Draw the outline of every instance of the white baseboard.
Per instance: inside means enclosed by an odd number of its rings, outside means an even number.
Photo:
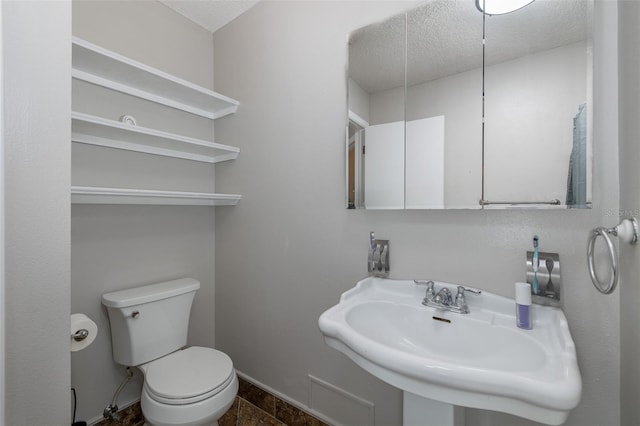
[[[281,393],[242,372],[236,371],[239,377],[251,383],[293,406],[330,425],[337,426],[343,426],[357,424],[361,426],[374,426],[374,404],[327,382],[308,374],[308,403],[305,404]]]

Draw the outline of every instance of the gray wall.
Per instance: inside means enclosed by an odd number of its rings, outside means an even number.
[[[216,345],[230,355],[241,372],[306,406],[309,402],[308,373],[375,404],[375,425],[401,424],[401,393],[360,370],[347,358],[325,345],[317,326],[317,317],[366,274],[365,265],[368,231],[392,241],[392,278],[431,278],[463,283],[511,297],[514,282],[523,279],[525,250],[530,249],[532,235],[539,234],[542,250],[559,252],[563,263],[564,307],[576,343],[584,387],[581,405],[569,416],[568,425],[618,425],[620,420],[619,335],[619,297],[602,297],[590,284],[586,262],[586,243],[591,228],[616,221],[611,212],[618,209],[617,97],[617,11],[615,2],[597,2],[596,11],[595,50],[594,209],[577,211],[346,211],[344,174],[346,33],[399,11],[408,4],[395,2],[263,2],[214,34],[215,89],[234,96],[242,103],[238,113],[216,123],[216,136],[243,149],[240,160],[216,167],[216,183],[218,191],[236,191],[245,197],[236,208],[216,211]],[[513,417],[474,410],[469,413],[469,425],[528,424]]]
[[[100,46],[117,52],[123,55],[210,89],[213,83],[213,53],[210,48],[211,40],[211,33],[158,2],[152,1],[103,0],[73,0],[73,35],[85,38]]]
[[[107,206],[73,205],[71,211],[71,312],[85,312],[99,325],[98,338],[89,348],[71,355],[71,382],[79,394],[78,419],[93,421],[102,417],[102,411],[110,402],[117,387],[125,376],[124,368],[112,360],[109,320],[99,300],[103,293],[128,287],[187,276],[201,280],[201,288],[197,294],[192,312],[189,343],[195,345],[214,346],[214,209],[205,207],[157,206]],[[156,1],[73,1],[73,35],[205,87],[212,88],[213,76],[212,34]],[[88,185],[195,191],[214,191],[214,165],[103,148],[73,144],[72,181],[74,185]],[[213,126],[210,121],[85,84],[73,82],[73,110],[117,120],[123,113],[135,116],[139,125],[200,138],[212,138]],[[118,401],[120,408],[140,398],[142,377],[137,370],[134,382],[125,387]]]
[[[619,152],[620,160],[620,215],[640,217],[640,193],[638,185],[640,181],[640,170],[637,163],[640,158],[640,124],[638,120],[640,113],[640,4],[636,1],[622,1],[619,5],[619,29],[620,127]],[[621,309],[621,425],[640,425],[640,407],[637,402],[640,391],[640,367],[638,363],[640,356],[640,313],[638,307],[640,303],[640,289],[638,277],[640,273],[640,248],[620,243],[621,279],[620,287]]]
[[[70,425],[69,354],[69,226],[70,196],[69,189],[70,137],[69,119],[70,103],[70,48],[71,8],[68,2],[28,2],[3,2],[2,30],[4,75],[3,114],[4,125],[5,221],[5,252],[6,308],[2,326],[6,328],[5,355],[5,415],[0,424],[13,425]]]

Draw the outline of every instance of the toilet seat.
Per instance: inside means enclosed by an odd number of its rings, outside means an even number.
[[[198,347],[190,347],[175,352],[140,366],[145,376],[144,387],[151,398],[160,403],[171,405],[181,405],[192,404],[210,398],[225,389],[233,381],[235,374],[230,357],[222,352],[210,348]]]

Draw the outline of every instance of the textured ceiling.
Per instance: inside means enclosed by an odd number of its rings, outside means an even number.
[[[351,34],[349,52],[349,74],[368,93],[402,86],[404,81],[405,39],[407,40],[407,82],[409,86],[481,67],[482,63],[482,14],[476,9],[474,0],[433,0],[407,13],[406,39],[404,13],[385,21],[365,27]],[[486,64],[493,64],[587,39],[590,33],[591,0],[537,0],[526,7],[510,14],[491,16],[486,17]]]
[[[158,0],[162,3],[196,23],[213,33],[258,3],[259,0]]]

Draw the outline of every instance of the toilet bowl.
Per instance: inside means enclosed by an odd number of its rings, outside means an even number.
[[[199,347],[189,347],[138,367],[144,374],[144,381],[141,399],[142,410],[148,424],[155,426],[184,425],[216,425],[218,419],[231,407],[238,389],[238,380],[230,358],[225,354],[214,349]]]
[[[195,292],[201,286],[195,279],[187,278],[128,289],[103,295],[102,302],[107,308],[110,323],[114,360],[122,365],[139,367],[144,377],[141,399],[141,408],[147,424],[155,426],[178,426],[217,425],[217,421],[232,405],[238,390],[238,379],[230,357],[215,349],[196,346],[186,347],[190,311]]]

